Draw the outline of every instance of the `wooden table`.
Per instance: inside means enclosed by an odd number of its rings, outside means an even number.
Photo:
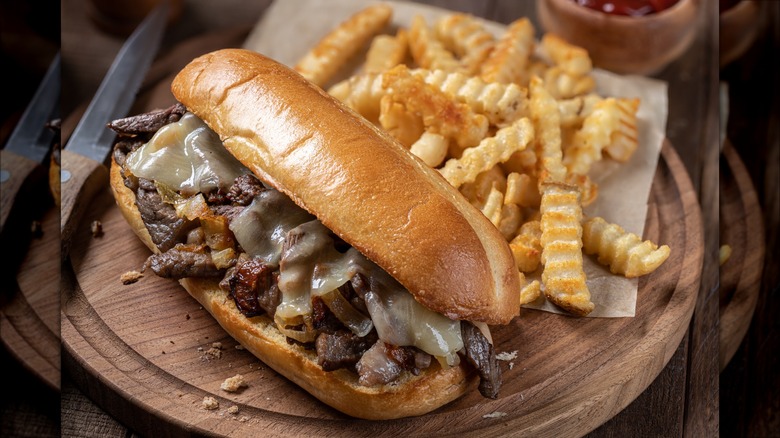
[[[704,220],[705,256],[699,295],[689,330],[668,364],[654,382],[627,408],[588,436],[716,436],[719,430],[718,337],[719,302],[718,297],[718,160],[719,154],[717,24],[717,3],[703,0],[696,41],[686,55],[655,76],[669,83],[669,117],[667,136],[685,164],[698,195]],[[122,41],[120,37],[110,36],[96,29],[87,17],[88,2],[84,0],[62,0],[63,85],[63,113],[68,114],[90,99]],[[185,2],[183,16],[168,33],[162,50],[199,33],[229,27],[253,26],[270,2],[246,2],[235,0],[218,2],[219,13],[213,11],[216,2],[190,0]],[[62,388],[62,436],[127,436],[134,433],[114,420],[93,403],[68,379],[66,362]],[[421,2],[463,11],[506,24],[519,16],[536,17],[533,1],[490,0],[485,2],[430,0]]]

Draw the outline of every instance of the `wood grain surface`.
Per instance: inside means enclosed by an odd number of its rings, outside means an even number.
[[[59,280],[60,261],[59,254],[59,209],[51,208],[41,220],[42,234],[40,238],[33,239],[15,277],[3,279],[4,292],[10,297],[8,301],[0,304],[0,339],[11,353],[15,355],[24,367],[55,391],[60,389],[60,319]]]
[[[765,239],[762,213],[753,184],[741,159],[729,141],[725,143],[721,160],[720,183],[720,241],[722,245],[729,245],[732,251],[731,256],[720,268],[720,354],[719,358],[721,371],[728,364],[742,341],[749,327],[757,303],[763,269],[765,246]]]
[[[106,235],[94,238],[86,225],[76,231],[70,254],[71,264],[63,270],[62,340],[68,357],[82,372],[77,377],[108,412],[144,435],[163,430],[175,435],[190,431],[246,437],[261,428],[274,436],[298,432],[310,435],[328,435],[359,425],[366,435],[393,435],[410,429],[421,434],[475,432],[494,437],[510,432],[531,436],[578,436],[598,426],[624,408],[652,382],[677,349],[690,321],[700,280],[698,274],[702,261],[701,216],[689,178],[672,147],[666,144],[652,190],[645,238],[674,244],[671,257],[658,271],[641,279],[636,318],[580,319],[529,310],[506,327],[494,327],[494,340],[498,352],[518,352],[512,368],[502,362],[505,383],[499,400],[490,401],[473,392],[428,416],[387,422],[356,421],[328,408],[236,346],[214,320],[176,283],[150,275],[131,285],[123,285],[118,278],[124,271],[140,269],[149,252],[129,229],[107,190],[98,195],[83,224],[100,219]],[[243,393],[229,394],[218,389],[223,380],[241,373],[250,385]],[[208,412],[199,407],[204,395],[219,399],[220,409]],[[206,353],[216,341],[223,345],[220,359]],[[233,404],[240,408],[237,417],[226,412]],[[496,412],[507,414],[498,418],[483,417]]]

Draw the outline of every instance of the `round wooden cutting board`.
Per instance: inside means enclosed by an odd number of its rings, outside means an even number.
[[[59,283],[60,255],[59,208],[50,208],[41,219],[42,236],[31,240],[30,245],[15,277],[9,281],[9,301],[0,304],[0,339],[21,364],[52,389],[60,390],[60,306]]]
[[[201,434],[232,436],[341,436],[352,433],[367,436],[465,434],[552,437],[579,436],[593,430],[627,406],[655,379],[677,348],[689,324],[698,291],[703,252],[700,210],[689,177],[673,148],[667,143],[663,147],[650,197],[645,237],[672,246],[671,256],[656,272],[640,279],[635,318],[576,318],[527,309],[507,326],[492,329],[497,353],[517,353],[511,361],[501,361],[504,383],[498,400],[484,399],[475,391],[428,415],[400,420],[375,422],[352,419],[324,405],[241,349],[178,283],[148,274],[135,284],[123,285],[119,277],[126,271],[140,269],[149,252],[129,229],[107,189],[99,195],[71,245],[70,260],[63,268],[62,332],[64,359],[79,387],[105,410],[136,431],[148,436]],[[221,382],[237,374],[242,374],[249,386],[237,394],[220,391]],[[220,408],[209,412],[200,405],[205,395],[217,398]],[[94,220],[101,220],[105,235],[93,238],[88,225]],[[221,344],[219,357],[208,353],[216,341]],[[227,412],[233,406],[239,407],[237,415]]]
[[[727,141],[724,146],[720,162],[720,245],[730,245],[732,250],[731,257],[720,267],[720,351],[719,355],[720,370],[724,369],[736,352],[749,328],[757,302],[764,263],[765,247],[764,229],[761,208],[752,182],[746,169],[733,145]]]

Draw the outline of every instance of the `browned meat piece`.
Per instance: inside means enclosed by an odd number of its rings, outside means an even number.
[[[374,330],[364,337],[359,337],[349,330],[344,329],[331,333],[323,333],[318,336],[315,342],[315,346],[318,358],[318,364],[326,371],[331,371],[342,368],[352,368],[360,359],[364,352],[370,348],[377,340],[376,332]]]
[[[461,321],[461,331],[463,338],[466,356],[470,363],[477,369],[480,376],[479,390],[482,395],[487,398],[496,399],[502,382],[500,369],[496,357],[494,347],[483,334],[478,327],[467,321]]]
[[[325,303],[320,297],[314,296],[311,301],[312,305],[312,327],[316,330],[327,333],[334,333],[345,328],[343,324],[339,320],[330,310]]]
[[[260,181],[253,175],[248,174],[237,177],[227,194],[227,198],[236,205],[246,206],[250,204],[253,199],[263,191],[266,190]]]
[[[357,363],[356,367],[361,385],[370,386],[389,383],[395,381],[403,371],[408,371],[416,375],[423,369],[428,367],[431,362],[431,356],[414,347],[408,346],[401,347],[388,344],[379,340],[369,349],[363,355]]]
[[[238,216],[245,207],[244,206],[222,205],[215,205],[210,207],[213,214],[217,215],[224,216],[228,219],[228,222],[230,222],[237,216]]]
[[[190,277],[219,277],[223,275],[224,271],[217,268],[212,261],[210,254],[204,252],[192,251],[185,249],[173,248],[160,254],[155,254],[149,257],[145,264],[145,268],[151,268],[154,273],[159,277],[178,279]]]
[[[240,259],[236,266],[229,270],[220,284],[223,289],[229,291],[240,311],[248,317],[266,314],[273,316],[277,307],[281,301],[281,294],[278,288],[278,269],[268,265],[258,258]]]
[[[186,111],[184,105],[177,103],[168,108],[115,120],[109,123],[108,127],[115,131],[121,136],[136,136],[141,135],[148,136],[153,134],[162,127],[170,123],[178,121]]]
[[[142,219],[151,236],[152,240],[162,252],[170,250],[176,243],[183,242],[191,226],[190,222],[178,217],[173,206],[164,202],[154,186],[150,181],[139,178],[136,194],[136,203]]]

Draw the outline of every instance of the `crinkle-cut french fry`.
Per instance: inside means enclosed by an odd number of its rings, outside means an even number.
[[[408,50],[408,37],[406,29],[402,28],[394,35],[378,35],[373,38],[368,50],[363,68],[365,73],[380,73],[405,62]]]
[[[423,75],[425,82],[436,87],[459,101],[468,104],[475,112],[486,115],[491,125],[504,126],[521,117],[528,115],[528,94],[526,89],[514,84],[488,83],[475,76],[470,76],[456,72],[447,72],[439,70],[417,72]]]
[[[522,18],[511,23],[507,30],[496,43],[494,48],[480,68],[480,77],[487,82],[494,82],[509,83],[517,81],[525,69],[533,50],[535,42],[535,29],[528,18]]]
[[[541,241],[541,224],[540,220],[532,220],[525,223],[520,227],[517,235],[510,241],[509,245],[515,260],[518,269],[522,272],[528,273],[536,271],[540,263],[542,250]]]
[[[399,64],[403,63],[408,49],[408,43],[405,39],[407,34],[399,32],[399,36],[387,35],[378,35],[374,37],[367,53],[363,67],[363,72],[370,73],[380,73],[389,69]]]
[[[410,151],[428,165],[433,168],[437,167],[443,162],[446,157],[448,146],[448,142],[446,138],[438,134],[429,132],[424,132],[420,138],[410,146]]]
[[[381,99],[379,121],[383,129],[396,139],[403,145],[408,148],[421,137],[424,132],[424,128],[422,118],[415,114],[408,111],[404,104],[394,101],[391,95],[386,95]]]
[[[428,69],[439,69],[447,71],[457,71],[461,69],[460,64],[452,52],[448,51],[441,42],[437,40],[432,29],[431,30],[422,16],[416,15],[412,20],[408,35],[409,37],[409,48],[413,59],[418,66]]]
[[[524,173],[513,172],[507,175],[507,180],[505,196],[505,204],[515,204],[521,207],[532,208],[539,208],[541,197],[538,187],[538,182],[536,178]]]
[[[498,227],[502,215],[503,197],[503,193],[494,186],[493,186],[489,194],[486,202],[481,211],[491,222],[494,226]]]
[[[618,225],[609,223],[600,216],[586,219],[583,225],[583,241],[585,254],[597,254],[599,263],[609,266],[612,273],[631,278],[649,274],[659,267],[670,255],[670,248],[666,245],[660,246],[648,240],[642,241],[640,237],[635,234],[626,231]]]
[[[582,96],[578,96],[571,98],[558,100],[558,106],[560,114],[560,123],[562,128],[579,128],[582,124],[585,118],[592,113],[596,103],[604,99],[600,96],[592,93]]]
[[[447,181],[457,188],[464,183],[474,181],[478,174],[485,171],[506,160],[514,153],[527,147],[534,137],[534,130],[530,121],[526,118],[521,118],[511,125],[497,131],[495,136],[483,139],[477,146],[466,149],[460,158],[448,160],[440,171]]]
[[[544,74],[551,66],[541,60],[536,59],[531,57],[525,68],[524,68],[519,77],[515,82],[522,86],[528,86],[532,77],[536,76],[542,78],[544,77]]]
[[[503,193],[507,188],[507,179],[503,172],[497,165],[490,169],[481,173],[476,177],[475,181],[463,184],[459,187],[459,191],[469,200],[472,205],[481,210],[484,207],[493,186]]]
[[[317,85],[323,87],[351,57],[355,56],[366,44],[388,24],[392,15],[392,9],[389,5],[378,4],[367,7],[356,13],[336,27],[319,41],[317,45],[307,52],[298,62],[294,68],[307,79]]]
[[[476,73],[483,61],[487,58],[495,43],[493,35],[485,29],[483,25],[471,15],[460,13],[447,14],[436,22],[435,28],[436,36],[444,45],[448,49],[460,58],[460,63],[467,74],[472,75]]]
[[[593,68],[593,64],[586,49],[572,44],[566,41],[556,34],[547,32],[542,38],[541,43],[542,48],[552,61],[556,65],[560,67],[562,71],[571,76],[576,77],[584,76],[590,74]]]
[[[595,89],[595,81],[592,76],[574,76],[567,73],[559,66],[553,66],[545,71],[543,76],[545,87],[555,99],[566,99],[590,93]]]
[[[423,79],[412,74],[406,66],[400,65],[382,74],[383,80],[383,87],[390,90],[390,94],[395,101],[403,103],[410,112],[419,114],[422,118],[426,130],[440,134],[451,140],[461,148],[467,148],[477,145],[487,135],[489,123],[485,115],[477,114],[467,105],[456,101],[445,93],[433,86],[425,83]]]
[[[566,169],[562,163],[560,117],[556,101],[544,87],[543,81],[537,77],[533,77],[530,83],[530,111],[536,133],[537,166],[540,183],[547,181],[556,182],[561,182],[565,180]]]
[[[595,81],[590,74],[593,68],[591,60],[586,50],[571,44],[554,34],[548,33],[543,36],[541,43],[542,50],[552,62],[553,66],[545,71],[543,75],[545,86],[555,99],[566,99],[592,92],[595,87]]]
[[[580,190],[581,198],[581,205],[585,207],[593,203],[598,196],[599,190],[598,184],[592,181],[592,179],[587,175],[574,174],[569,172],[566,176],[566,183],[577,186]]]
[[[497,227],[506,240],[511,241],[517,233],[523,218],[522,210],[519,205],[504,202],[504,204],[501,210],[501,216]]]
[[[521,288],[520,293],[521,297],[520,301],[521,305],[528,304],[532,302],[537,300],[541,295],[541,288],[539,280],[533,280],[532,282],[524,284]]]
[[[383,78],[381,74],[366,73],[353,76],[336,84],[329,89],[328,93],[373,123],[378,123],[381,98],[387,94],[387,90],[383,86]]]
[[[508,174],[513,172],[530,175],[536,178],[537,172],[537,157],[535,147],[530,147],[522,151],[517,152],[511,156],[509,160],[501,164],[502,169]]]
[[[611,158],[617,161],[622,162],[627,162],[636,150],[638,145],[637,112],[640,104],[640,100],[636,98],[631,99],[625,98],[616,99],[619,110],[619,124],[618,129],[611,135],[611,143],[604,148],[604,152]]]
[[[566,151],[563,161],[569,172],[585,175],[589,172],[592,164],[602,159],[602,150],[611,143],[612,134],[618,130],[620,122],[620,111],[615,98],[607,98],[597,103],[592,113],[584,120],[583,125],[576,133],[572,145]]]
[[[541,261],[543,265],[542,278],[546,298],[554,304],[575,315],[586,316],[596,307],[591,301],[583,266],[582,241],[582,212],[580,202],[579,189],[575,186],[559,183],[541,183],[542,199],[540,207],[542,237],[541,235],[542,253]]]

